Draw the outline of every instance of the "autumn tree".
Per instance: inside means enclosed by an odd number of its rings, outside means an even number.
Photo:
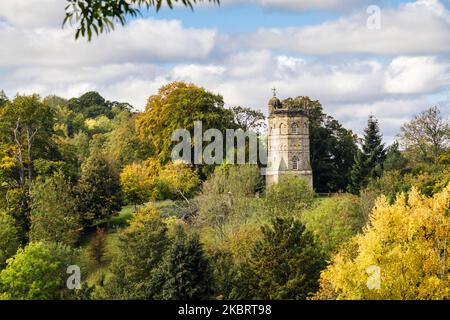
[[[202,121],[202,133],[209,129],[214,128],[224,133],[226,129],[233,129],[238,128],[234,122],[234,116],[232,111],[224,108],[224,104],[222,96],[211,93],[200,87],[182,82],[175,82],[160,88],[157,94],[150,97],[147,104],[145,112],[139,115],[136,121],[137,129],[142,138],[152,142],[154,156],[163,164],[168,163],[171,159],[173,147],[179,142],[172,142],[172,136],[175,131],[179,129],[187,130],[192,138],[194,137],[194,122],[198,121]],[[192,158],[190,162],[194,164],[194,152],[191,152]],[[190,145],[192,141],[187,141]]]
[[[364,230],[363,234],[356,236],[333,257],[332,264],[321,274],[321,289],[315,298],[322,299],[391,299],[395,300],[428,299],[450,299],[449,255],[450,251],[450,219],[448,215],[450,194],[450,184],[441,192],[429,198],[422,195],[414,188],[407,197],[402,193],[393,204],[389,204],[384,196],[378,199],[370,219],[370,223]]]
[[[154,170],[157,172],[152,172],[151,168],[145,163],[136,163],[127,166],[123,169],[120,175],[120,183],[125,202],[135,205],[135,209],[137,209],[137,205],[141,205],[151,200],[156,198],[155,189],[157,186],[157,176],[160,169]]]
[[[440,154],[444,152],[449,147],[450,139],[450,125],[448,121],[444,119],[439,108],[435,106],[414,117],[415,118],[401,127],[400,139],[402,147],[406,150],[408,157],[416,161],[423,162],[435,162]]]
[[[192,197],[193,197],[198,190],[200,183],[200,181],[192,166],[181,161],[177,161],[169,163],[163,167],[158,176],[158,182],[161,187],[162,197],[165,199],[171,199],[175,200],[179,199],[187,201]]]

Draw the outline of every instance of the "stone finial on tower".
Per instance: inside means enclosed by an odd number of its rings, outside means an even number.
[[[278,109],[282,109],[283,107],[282,103],[276,96],[276,88],[272,89],[273,93],[273,97],[270,99],[268,104],[269,108],[269,114],[271,114],[274,110]]]

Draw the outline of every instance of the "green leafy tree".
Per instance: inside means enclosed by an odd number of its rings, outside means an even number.
[[[315,242],[312,233],[306,230],[303,224],[292,218],[275,218],[270,226],[264,226],[262,229],[262,239],[256,242],[251,253],[251,258],[249,262],[247,275],[251,280],[250,298],[255,299],[295,299],[300,300],[305,299],[311,294],[315,292],[318,288],[320,272],[325,266],[324,258],[319,248]]]
[[[10,216],[4,212],[0,210],[0,270],[4,268],[6,264],[6,260],[15,254],[20,244],[20,234],[19,230],[15,224],[15,220]]]
[[[368,122],[363,141],[362,148],[357,154],[355,162],[351,172],[351,183],[349,190],[353,193],[357,193],[368,184],[370,178],[376,178],[381,176],[383,171],[383,164],[386,158],[386,152],[384,144],[382,142],[382,137],[377,120],[374,116],[370,116]]]
[[[40,242],[30,243],[23,249],[19,249],[15,255],[7,261],[7,267],[0,272],[0,292],[4,298],[18,300],[37,300],[66,299],[74,295],[66,286],[66,280],[68,276],[66,272],[68,267],[72,265],[76,265],[76,252],[69,247],[61,244]]]
[[[236,106],[232,108],[233,114],[234,112],[235,121],[239,127],[245,131],[251,130],[259,134],[263,133],[266,128],[266,121],[265,123],[266,118],[262,112],[254,109],[241,107],[240,106]]]
[[[401,170],[405,168],[407,164],[407,160],[403,155],[399,148],[399,143],[396,141],[386,149],[386,159],[384,162],[383,166],[384,170],[388,171],[395,170]]]
[[[100,116],[105,116],[111,119],[114,117],[114,113],[112,112],[112,108],[111,104],[104,99],[98,92],[92,91],[84,94],[78,98],[74,98],[70,99],[67,103],[67,107],[72,111],[83,114],[84,118],[96,118]]]
[[[75,38],[81,36],[91,40],[93,33],[100,34],[104,32],[108,32],[114,29],[114,24],[119,22],[124,25],[128,17],[135,17],[141,14],[142,8],[146,8],[155,7],[158,12],[164,3],[171,9],[175,3],[180,3],[193,9],[193,5],[204,0],[113,0],[66,0],[68,3],[66,7],[66,16],[64,20],[64,24],[69,21],[76,24],[77,28]],[[219,4],[219,0],[208,0],[211,2]]]
[[[54,176],[43,181],[39,181],[34,184],[31,194],[31,218],[30,240],[35,242],[42,241],[47,241],[60,243],[72,246],[76,243],[82,230],[81,219],[71,186],[60,172],[54,175]]]
[[[81,170],[81,176],[77,187],[79,211],[82,215],[84,225],[89,225],[100,220],[106,220],[108,223],[111,215],[121,209],[122,200],[121,197],[119,177],[114,167],[109,163],[105,157],[97,153],[93,153],[82,165]]]
[[[161,274],[164,278],[164,283],[162,291],[161,298],[167,300],[203,300],[211,298],[212,288],[212,277],[209,267],[207,258],[206,258],[201,244],[198,235],[187,235],[182,226],[176,225],[174,235],[169,248],[165,256],[163,265],[160,270]]]
[[[120,234],[119,243],[119,254],[114,259],[111,265],[110,270],[112,274],[111,278],[106,280],[105,285],[106,297],[114,299],[133,299],[144,300],[153,299],[161,293],[162,287],[164,280],[158,269],[161,266],[165,252],[168,250],[169,243],[168,230],[166,225],[157,212],[152,206],[141,210],[135,215],[130,223],[129,227]]]
[[[431,163],[436,162],[440,154],[444,153],[449,146],[450,142],[450,124],[448,120],[444,119],[439,108],[435,106],[414,117],[415,118],[401,127],[400,139],[402,146],[411,160],[418,162],[426,162]]]

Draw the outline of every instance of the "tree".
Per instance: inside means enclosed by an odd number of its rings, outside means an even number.
[[[77,188],[79,210],[82,215],[84,225],[89,225],[100,220],[104,220],[108,223],[110,218],[113,213],[121,209],[122,200],[121,197],[119,177],[115,169],[101,154],[94,153],[82,164],[81,171],[81,176]]]
[[[251,280],[250,298],[255,299],[294,299],[301,300],[306,298],[317,290],[320,272],[325,265],[324,258],[315,242],[312,234],[299,221],[292,218],[275,218],[270,226],[264,226],[262,229],[262,239],[256,242],[252,249],[248,267],[248,276]]]
[[[142,163],[140,164],[134,164],[126,166],[122,171],[120,175],[120,184],[125,201],[134,205],[136,210],[137,205],[141,205],[151,200],[156,198],[155,189],[157,182],[157,178],[158,172],[152,172],[146,164]]]
[[[450,140],[450,125],[448,121],[444,120],[438,107],[435,106],[423,112],[412,120],[401,127],[400,139],[402,147],[406,150],[408,157],[415,161],[424,162],[435,162],[441,153],[445,152],[449,146]]]
[[[66,280],[68,277],[67,268],[72,265],[76,265],[75,251],[69,247],[61,244],[40,242],[29,243],[24,249],[20,248],[15,255],[7,261],[7,267],[0,272],[0,295],[2,292],[4,298],[18,300],[42,300],[65,299],[69,298],[73,295],[67,287]]]
[[[296,176],[285,175],[281,177],[279,183],[271,185],[266,191],[266,206],[272,217],[283,215],[291,215],[299,212],[304,209],[308,208],[312,203],[314,196],[314,192],[307,180]]]
[[[369,118],[367,127],[364,131],[365,133],[362,146],[362,150],[358,151],[351,173],[351,183],[349,189],[352,193],[357,193],[368,184],[370,178],[376,178],[382,176],[383,164],[386,158],[386,152],[384,144],[382,142],[382,136],[379,128],[377,119],[372,114]]]
[[[211,298],[212,290],[212,278],[207,260],[204,254],[202,246],[200,243],[198,235],[187,235],[182,226],[176,225],[174,235],[160,271],[165,280],[160,298],[167,300],[205,300]]]
[[[178,2],[193,9],[193,5],[204,0],[113,0],[92,0],[88,1],[82,0],[65,0],[69,3],[66,7],[66,15],[63,24],[67,22],[76,23],[77,29],[75,36],[76,40],[80,36],[87,37],[90,42],[94,31],[97,35],[104,32],[108,32],[114,29],[114,24],[119,22],[124,26],[128,17],[135,17],[141,14],[141,8],[149,9],[154,6],[158,12],[164,3],[172,10],[174,2]],[[220,4],[219,0],[208,0],[210,2]]]
[[[9,100],[4,91],[5,90],[0,90],[0,108],[6,104]]]
[[[15,224],[15,220],[3,211],[0,211],[0,271],[5,267],[7,259],[14,255],[19,247],[20,243],[20,234],[19,230]]]
[[[407,197],[403,194],[391,205],[384,196],[379,198],[370,219],[371,223],[365,228],[363,234],[356,236],[332,258],[332,264],[321,274],[321,289],[317,295],[318,299],[391,299],[395,300],[428,299],[450,299],[450,279],[449,275],[450,265],[449,255],[450,251],[450,219],[448,215],[450,192],[450,184],[443,191],[429,198],[423,196],[414,188]]]
[[[209,129],[214,128],[224,133],[226,129],[233,129],[238,128],[234,122],[234,116],[232,111],[224,108],[223,97],[211,93],[194,85],[181,82],[174,82],[159,89],[158,94],[150,97],[146,107],[146,111],[138,116],[136,123],[139,133],[142,139],[146,139],[152,142],[154,155],[162,164],[168,163],[171,159],[172,149],[179,142],[172,142],[172,136],[175,131],[179,129],[184,129],[188,131],[191,137],[194,137],[194,121],[201,121],[203,132]],[[192,159],[191,163],[195,163],[192,152]]]
[[[47,241],[61,243],[71,246],[75,245],[82,230],[81,219],[77,209],[77,205],[71,185],[65,179],[62,173],[58,173],[53,176],[42,181],[37,181],[32,188],[31,197],[31,211],[30,218],[31,222],[30,235],[30,240],[35,242],[42,241]]]
[[[0,138],[2,142],[10,145],[14,145],[14,154],[19,166],[17,181],[17,185],[24,190],[30,190],[32,182],[34,178],[33,163],[35,158],[44,157],[51,158],[51,155],[47,152],[52,151],[53,115],[48,105],[42,103],[38,95],[30,96],[18,96],[11,102],[6,104],[0,111]]]
[[[117,299],[139,299],[137,300],[153,299],[161,293],[162,287],[164,280],[158,269],[161,265],[164,255],[168,248],[169,244],[169,240],[167,226],[153,207],[148,207],[139,211],[133,218],[128,228],[121,233],[119,239],[119,255],[113,259],[110,269],[112,276],[105,284],[106,293],[108,298]]]
[[[95,235],[90,247],[90,251],[91,255],[97,263],[98,264],[102,263],[102,259],[105,254],[107,236],[106,232],[104,228],[97,228]]]
[[[238,106],[232,108],[233,114],[234,112],[235,121],[239,127],[245,131],[251,130],[259,134],[263,133],[266,128],[265,118],[264,114],[260,111],[249,108],[245,108]]]
[[[328,257],[335,253],[341,245],[345,243],[362,230],[363,227],[366,223],[368,218],[361,204],[360,198],[356,196],[347,194],[342,194],[329,198],[323,199],[317,206],[312,209],[303,211],[301,215],[301,221],[305,224],[306,228],[312,232],[318,239],[323,251],[327,254]]]
[[[92,91],[84,94],[78,98],[74,98],[70,99],[67,103],[67,107],[72,111],[76,113],[81,113],[86,118],[96,118],[100,116],[105,116],[110,119],[114,118],[114,113],[112,112],[112,108],[111,104],[102,97],[98,92]]]
[[[192,166],[181,161],[175,161],[177,162],[172,162],[163,167],[158,177],[158,181],[161,185],[163,197],[165,199],[170,199],[174,200],[181,199],[189,202],[189,198],[193,197],[198,190],[200,183],[200,181],[196,173],[193,171]]]
[[[55,159],[57,151],[53,141],[53,129],[54,123],[53,114],[49,106],[42,102],[38,95],[24,96],[17,95],[14,100],[5,104],[0,110],[0,144],[5,146],[9,159],[13,158],[15,169],[13,174],[8,175],[9,178],[7,184],[8,192],[12,192],[17,196],[18,204],[14,209],[14,216],[18,225],[22,230],[23,240],[26,240],[26,234],[29,228],[29,194],[34,180],[36,176],[34,166],[36,159]]]
[[[383,164],[383,167],[385,171],[397,170],[401,170],[404,169],[407,164],[407,159],[404,157],[399,148],[399,143],[396,141],[386,149],[386,159]]]
[[[299,108],[306,109],[310,124],[310,138],[311,163],[314,179],[314,189],[318,192],[327,193],[345,190],[350,182],[350,175],[357,149],[355,134],[350,130],[345,129],[339,122],[332,117],[327,115],[323,111],[323,107],[319,101],[314,101],[307,97],[289,98],[283,101],[283,105],[289,108]]]

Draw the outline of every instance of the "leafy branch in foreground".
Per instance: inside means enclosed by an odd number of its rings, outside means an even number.
[[[135,17],[141,14],[142,9],[148,10],[152,7],[155,7],[157,12],[160,10],[164,3],[172,10],[175,4],[179,3],[192,9],[194,5],[205,0],[67,0],[68,3],[65,9],[66,15],[63,22],[63,26],[68,22],[76,25],[76,30],[75,37],[77,40],[80,36],[85,37],[90,41],[94,32],[98,35],[102,33],[114,30],[114,24],[118,22],[122,25],[125,25],[127,17]],[[210,2],[220,5],[220,0],[207,0]]]

